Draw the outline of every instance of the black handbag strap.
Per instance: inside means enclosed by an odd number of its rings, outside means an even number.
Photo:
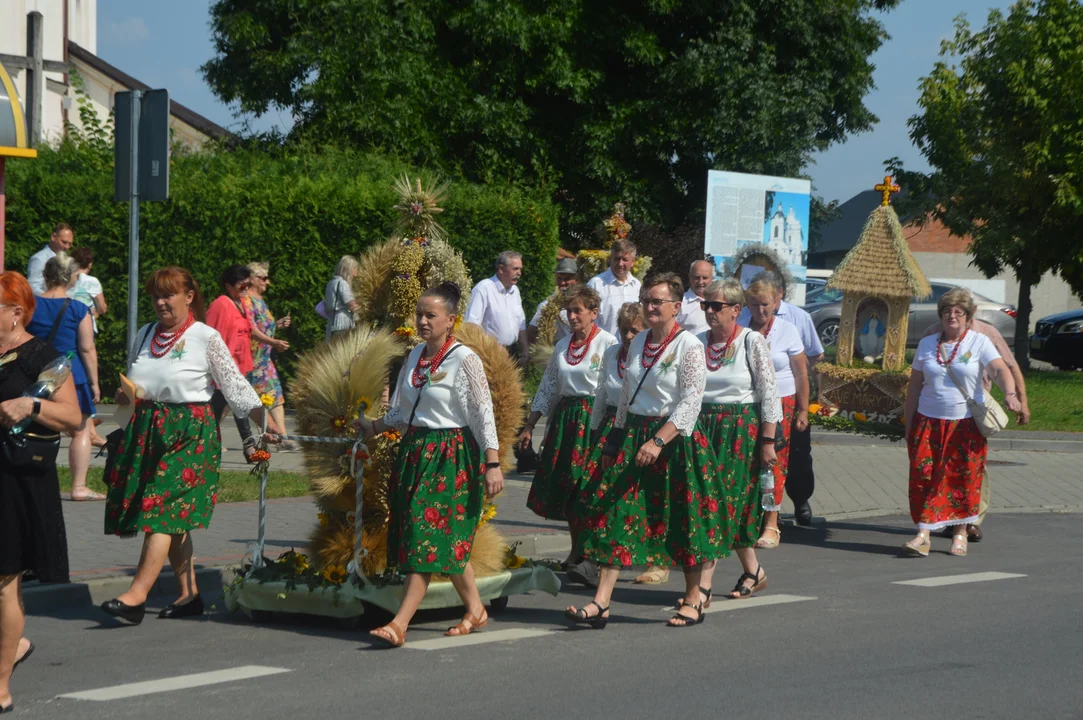
[[[641,377],[641,378],[628,404],[629,409],[634,402],[646,378],[657,363],[657,361],[647,368]],[[672,342],[685,331],[680,328],[674,336]]]
[[[68,308],[72,301],[71,298],[66,298],[60,310],[55,319],[46,341],[46,344],[53,348],[53,343],[58,332],[60,324]]]
[[[427,375],[424,382],[419,389],[418,396],[415,402],[409,419],[407,425],[408,430],[412,427],[413,421],[416,415],[417,409],[420,404],[422,395],[424,389],[429,383],[430,376]],[[460,343],[451,347],[444,357],[444,361],[448,358],[463,345]]]
[[[148,337],[155,327],[156,323],[150,323],[144,331],[141,338],[132,349],[129,356],[129,361],[127,365],[129,371],[130,370],[147,340]]]

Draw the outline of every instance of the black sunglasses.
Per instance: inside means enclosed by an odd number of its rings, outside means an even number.
[[[704,300],[699,302],[703,311],[719,312],[726,307],[733,307],[739,305],[739,303],[731,303],[715,301],[708,301]]]

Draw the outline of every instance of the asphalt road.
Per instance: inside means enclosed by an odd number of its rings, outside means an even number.
[[[293,618],[259,625],[219,609],[196,621],[160,621],[150,616],[140,627],[116,627],[93,607],[30,619],[27,631],[38,651],[13,677],[17,718],[198,718],[343,717],[602,718],[738,717],[881,718],[1064,718],[1083,715],[1078,677],[1083,635],[1079,617],[1083,539],[1078,514],[1000,514],[989,518],[986,538],[963,559],[947,556],[948,540],[935,538],[931,558],[902,558],[897,550],[913,531],[907,518],[875,518],[786,531],[781,549],[762,552],[770,590],[751,601],[716,600],[703,625],[681,630],[663,627],[681,583],[676,573],[666,587],[640,588],[622,580],[607,630],[569,629],[561,609],[587,599],[581,587],[552,596],[513,597],[507,610],[469,641],[444,641],[441,633],[459,614],[425,614],[410,631],[406,649],[373,650],[364,632],[343,630],[322,620]],[[241,676],[231,681],[165,692],[160,682],[99,696],[135,694],[111,700],[75,699],[57,696],[209,672],[192,684]],[[923,586],[896,582],[977,574],[986,581]],[[722,562],[716,584],[721,591],[731,586],[740,572],[733,558]],[[254,677],[249,665],[289,671]]]

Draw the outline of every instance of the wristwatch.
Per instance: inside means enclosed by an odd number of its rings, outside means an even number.
[[[653,437],[653,443],[660,448],[664,448],[666,443],[658,436]]]
[[[37,398],[34,398],[32,411],[30,416],[32,420],[38,417],[41,411],[41,400]]]
[[[486,470],[493,469],[497,469],[501,467],[501,462],[488,462],[484,464]]]

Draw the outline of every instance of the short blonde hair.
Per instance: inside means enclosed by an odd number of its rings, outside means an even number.
[[[251,262],[246,266],[253,276],[259,275],[260,276],[269,276],[269,265],[267,262],[259,261]]]
[[[359,266],[358,260],[352,256],[348,255],[343,255],[339,261],[334,271],[334,275],[348,281],[351,280],[351,276],[356,272]]]
[[[961,287],[954,287],[943,295],[939,300],[937,304],[938,316],[943,317],[945,311],[951,307],[956,306],[960,307],[965,312],[968,321],[972,320],[977,308],[972,294],[968,289]]]
[[[721,296],[723,302],[743,306],[745,302],[745,293],[740,283],[737,279],[732,277],[714,281],[708,286],[704,292],[704,300],[717,296]]]
[[[642,326],[646,325],[644,312],[640,303],[634,302],[630,302],[622,305],[618,312],[617,319],[619,332],[623,333],[624,330],[631,328],[633,324],[637,322]]]

